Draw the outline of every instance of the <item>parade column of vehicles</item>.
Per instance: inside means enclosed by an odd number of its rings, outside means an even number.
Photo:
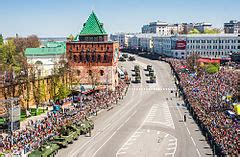
[[[149,83],[156,83],[156,75],[154,73],[154,69],[153,71],[152,65],[147,65],[147,67],[146,71],[148,71],[148,74],[145,75],[149,76]],[[134,73],[135,79],[135,83],[140,83],[141,81],[140,69],[139,65],[135,65],[134,68],[135,75]]]
[[[91,134],[91,130],[94,129],[94,124],[92,120],[84,120],[86,121],[82,122],[81,121],[73,125],[70,125],[63,127],[60,128],[60,135],[55,137],[51,140],[46,142],[40,147],[29,154],[28,157],[45,157],[54,156],[57,152],[60,149],[68,146],[68,144],[73,143],[74,140],[77,140],[80,135],[84,135],[88,133]]]

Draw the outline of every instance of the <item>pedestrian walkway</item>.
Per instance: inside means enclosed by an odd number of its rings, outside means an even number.
[[[52,110],[52,107],[48,107],[48,111],[46,111],[46,112],[41,114],[37,116],[32,116],[28,118],[23,121],[20,122],[20,129],[27,128],[25,127],[29,124],[27,123],[32,120],[32,121],[41,120],[45,117],[47,116],[47,112]]]
[[[129,90],[138,91],[173,91],[177,89],[175,88],[142,88],[138,87],[140,88],[136,87],[132,87],[134,88],[129,88]]]

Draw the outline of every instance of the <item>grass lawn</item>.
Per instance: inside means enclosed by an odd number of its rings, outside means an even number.
[[[42,114],[48,111],[45,109],[44,112],[42,108],[38,108],[38,110],[35,109],[37,108],[31,108],[30,110],[31,116],[37,116]],[[25,110],[22,110],[21,113],[20,121],[24,121],[27,117],[26,116]]]

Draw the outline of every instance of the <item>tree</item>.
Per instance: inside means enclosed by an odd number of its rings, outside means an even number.
[[[194,71],[197,69],[195,68],[200,66],[199,65],[198,59],[201,57],[197,54],[192,54],[188,56],[186,60],[187,62],[187,68],[188,66],[189,70]]]
[[[66,98],[70,93],[70,91],[67,85],[63,83],[62,83],[58,85],[58,89],[57,98],[62,99]]]
[[[215,63],[211,64],[208,64],[205,68],[206,72],[212,74],[218,72],[220,67],[219,64]]]
[[[16,49],[17,53],[24,53],[25,49],[28,48],[35,48],[40,47],[41,43],[39,39],[36,35],[33,35],[29,36],[25,38],[20,38],[22,37],[15,38],[13,39],[16,46]]]
[[[3,37],[1,33],[0,36],[0,45],[3,45]]]
[[[204,34],[219,34],[220,32],[220,30],[215,28],[213,29],[205,29]]]
[[[201,34],[199,30],[195,29],[194,29],[188,32],[190,33],[187,34]]]

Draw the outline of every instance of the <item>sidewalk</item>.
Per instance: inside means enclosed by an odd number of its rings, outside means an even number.
[[[32,116],[28,118],[27,118],[24,120],[20,122],[20,129],[22,129],[26,128],[27,125],[30,120],[36,121],[37,120],[41,120],[45,117],[47,116],[47,112],[51,111],[53,108],[54,107],[48,107],[48,110],[44,113],[40,115],[36,116]]]

